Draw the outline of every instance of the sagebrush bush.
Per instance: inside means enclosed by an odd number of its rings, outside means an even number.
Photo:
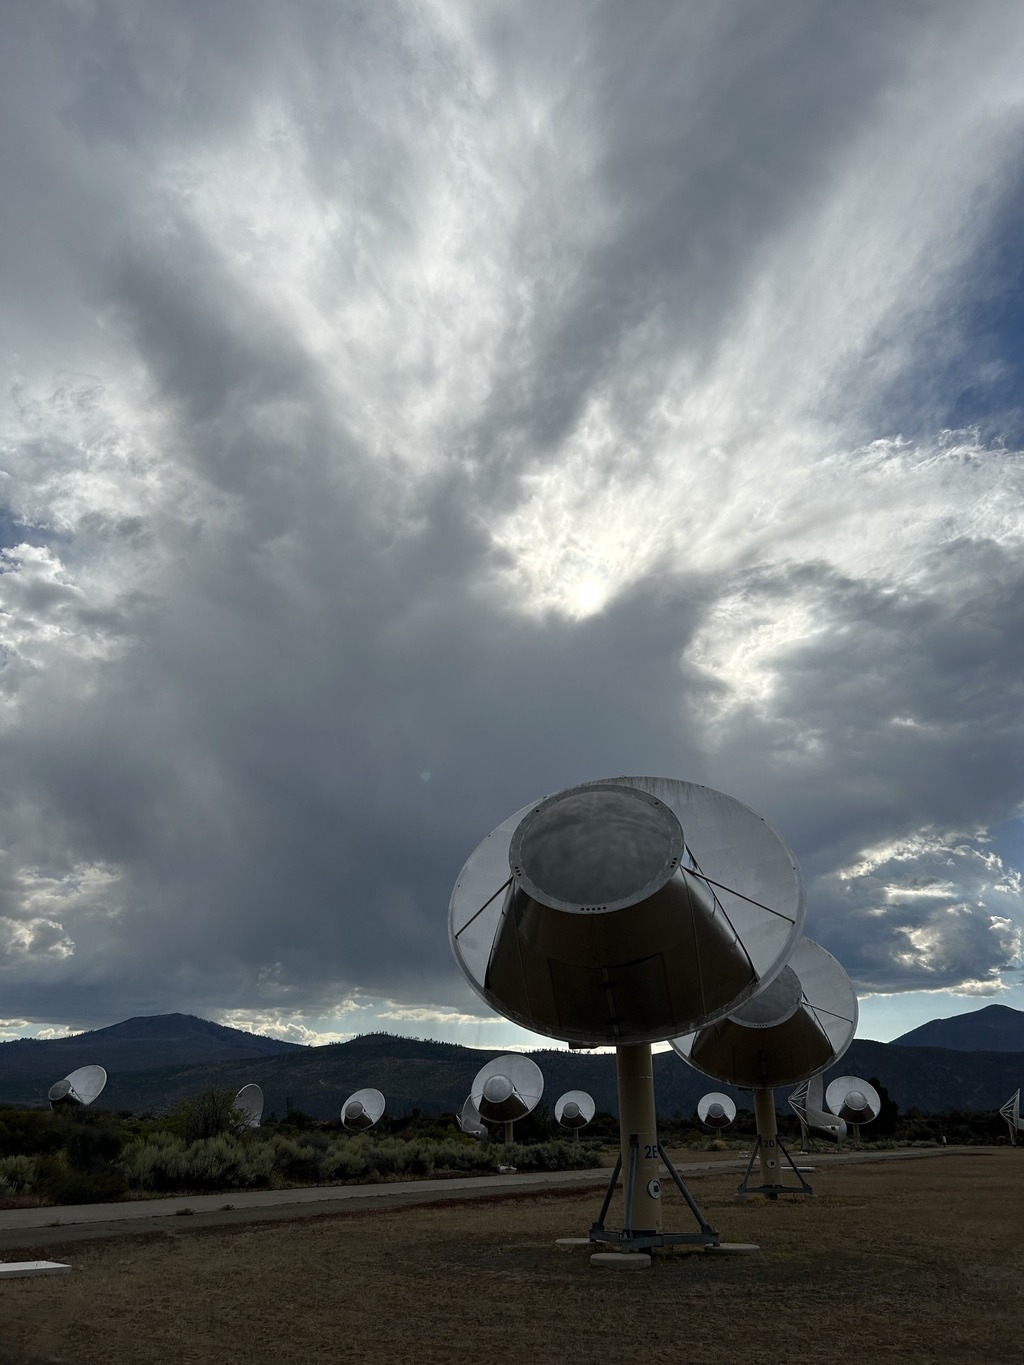
[[[303,1133],[300,1137],[294,1138],[276,1134],[263,1144],[270,1155],[273,1170],[288,1180],[318,1182],[328,1178],[328,1156],[330,1144],[325,1135]],[[324,1142],[315,1144],[308,1139],[324,1137]]]
[[[166,1192],[178,1189],[254,1188],[269,1185],[274,1169],[274,1151],[271,1144],[248,1141],[228,1134],[202,1139],[188,1144],[172,1134],[160,1134],[129,1144],[121,1157],[120,1168],[130,1188]]]
[[[186,1166],[185,1157],[186,1145],[183,1139],[171,1133],[163,1132],[135,1140],[127,1145],[122,1153],[119,1165],[130,1189],[165,1192],[179,1187],[183,1182]]]
[[[37,1177],[38,1163],[34,1158],[22,1155],[14,1155],[0,1158],[0,1190],[19,1192],[30,1190]]]
[[[525,1145],[515,1143],[495,1144],[491,1147],[496,1165],[509,1165],[523,1171],[553,1171],[599,1167],[601,1161],[599,1149],[565,1141],[552,1141],[544,1143]]]
[[[0,1109],[0,1157],[8,1155],[45,1155],[60,1150],[66,1142],[68,1131],[67,1117],[47,1110]]]

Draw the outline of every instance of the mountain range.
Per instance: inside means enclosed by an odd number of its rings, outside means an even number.
[[[894,1039],[895,1045],[949,1049],[974,1052],[1024,1052],[1024,1012],[1001,1005],[994,1004],[965,1014],[930,1021]]]
[[[49,1085],[80,1065],[99,1062],[110,1074],[100,1104],[114,1110],[161,1112],[205,1087],[236,1088],[255,1080],[264,1090],[267,1114],[295,1108],[319,1118],[336,1117],[349,1093],[369,1085],[385,1093],[389,1112],[398,1116],[417,1108],[432,1113],[452,1112],[460,1106],[479,1067],[501,1052],[374,1033],[336,1044],[305,1046],[254,1035],[185,1014],[133,1018],[106,1028],[55,1040],[24,1039],[0,1044],[0,1103],[44,1104]],[[990,1005],[982,1010],[925,1025],[888,1044],[857,1039],[830,1074],[855,1074],[880,1080],[902,1111],[996,1110],[1024,1081],[1024,1043],[1011,1050],[1014,1039],[1024,1038],[1024,1012]],[[610,1054],[546,1049],[529,1053],[543,1069],[547,1107],[565,1090],[580,1088],[591,1092],[599,1110],[617,1111],[614,1057]],[[750,1107],[750,1095],[713,1081],[692,1070],[672,1052],[655,1054],[654,1073],[659,1114],[666,1117],[691,1115],[701,1094],[713,1089],[729,1092],[742,1107]],[[931,1046],[932,1029],[942,1029],[942,1046]],[[986,1050],[971,1050],[971,1039],[984,1037]]]

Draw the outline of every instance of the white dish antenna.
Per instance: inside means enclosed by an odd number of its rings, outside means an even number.
[[[1000,1109],[999,1113],[1008,1123],[1011,1145],[1016,1145],[1018,1133],[1024,1132],[1024,1123],[1021,1118],[1020,1111],[1020,1090],[1018,1089]]]
[[[854,1076],[843,1076],[834,1079],[830,1082],[825,1093],[825,1102],[828,1109],[847,1123],[857,1128],[874,1120],[880,1114],[881,1102],[878,1091],[867,1081]]]
[[[487,1135],[487,1130],[479,1112],[474,1105],[471,1097],[467,1097],[456,1116],[456,1121],[460,1131],[474,1137],[483,1137]]]
[[[847,1136],[847,1123],[826,1108],[824,1093],[824,1084],[821,1075],[817,1074],[802,1083],[789,1097],[790,1106],[800,1122],[803,1150],[808,1150],[810,1137],[815,1136],[838,1144]]]
[[[542,1097],[544,1085],[541,1070],[533,1060],[522,1054],[506,1054],[486,1063],[477,1074],[472,1083],[470,1101],[484,1121],[504,1123],[506,1140],[511,1140],[511,1125],[531,1113]]]
[[[353,1093],[346,1101],[340,1113],[344,1127],[351,1131],[361,1132],[367,1130],[379,1121],[385,1110],[385,1100],[381,1091],[371,1088],[365,1088]]]
[[[238,1092],[233,1103],[233,1108],[239,1116],[239,1120],[243,1127],[254,1129],[260,1126],[264,1105],[264,1097],[261,1087],[257,1084],[251,1083],[246,1085]]]
[[[449,937],[456,960],[471,986],[494,1010],[531,1030],[572,1043],[615,1045],[660,1041],[721,1017],[751,997],[781,970],[799,937],[806,911],[802,881],[792,853],[774,830],[748,807],[713,789],[671,779],[624,776],[573,787],[523,808],[496,828],[474,851],[456,881],[449,909]]]
[[[802,1081],[834,1064],[847,1051],[856,1030],[859,1005],[847,974],[835,958],[816,943],[805,938],[798,943],[789,962],[765,991],[724,1019],[684,1037],[670,1039],[672,1048],[696,1069],[713,1078],[747,1089],[771,1088]]]
[[[719,1092],[709,1092],[702,1097],[698,1103],[697,1110],[698,1119],[705,1126],[716,1129],[724,1129],[734,1121],[737,1111],[735,1102],[729,1095]]]
[[[577,1131],[591,1122],[596,1112],[596,1103],[589,1093],[577,1089],[562,1094],[556,1102],[554,1112],[555,1121],[562,1126]]]
[[[89,1105],[95,1101],[107,1083],[107,1071],[100,1065],[88,1065],[72,1071],[68,1076],[51,1086],[48,1093],[48,1098],[52,1108]]]
[[[672,1047],[696,1069],[720,1081],[753,1090],[757,1138],[738,1193],[760,1193],[773,1200],[781,1193],[813,1193],[779,1138],[773,1088],[805,1080],[835,1063],[847,1049],[856,1031],[858,1004],[850,980],[838,961],[821,946],[806,938],[799,941],[790,959],[764,991],[726,1017],[690,1035],[670,1040]],[[798,1182],[796,1187],[780,1183],[780,1154]],[[748,1185],[754,1159],[759,1157],[762,1182],[758,1188]]]
[[[616,1046],[621,1149],[601,1215],[590,1237],[632,1252],[671,1242],[719,1244],[658,1141],[650,1043],[704,1028],[750,1001],[781,972],[799,939],[806,911],[802,880],[793,855],[778,834],[758,814],[720,791],[673,779],[630,775],[575,786],[524,807],[499,825],[476,848],[458,876],[449,907],[449,940],[458,965],[474,990],[498,1013],[535,1032],[583,1046]],[[663,1235],[660,1198],[663,1162],[701,1225],[699,1235]],[[624,1173],[623,1229],[610,1233],[603,1223],[619,1173]]]

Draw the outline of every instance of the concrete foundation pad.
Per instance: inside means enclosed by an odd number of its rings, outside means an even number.
[[[707,1254],[724,1254],[731,1255],[754,1254],[759,1253],[760,1248],[758,1244],[728,1243],[723,1242],[716,1245],[708,1245],[704,1248]]]
[[[598,1252],[591,1255],[590,1260],[591,1265],[618,1271],[650,1269],[651,1263],[651,1255],[643,1253]]]
[[[72,1267],[68,1264],[45,1261],[25,1261],[0,1263],[0,1278],[15,1278],[66,1273],[70,1273]]]

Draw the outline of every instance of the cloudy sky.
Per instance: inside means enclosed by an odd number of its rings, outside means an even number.
[[[0,10],[0,106],[3,411],[0,478],[0,1036],[59,1033],[177,1009],[307,1042],[376,1029],[489,1045],[525,1039],[470,994],[449,955],[445,910],[459,866],[489,829],[526,802],[578,781],[621,773],[658,773],[718,787],[764,813],[797,851],[808,885],[808,932],[841,958],[862,996],[862,1036],[890,1038],[926,1019],[1000,1002],[1021,1008],[1024,844],[1024,294],[1024,12],[1017,0],[652,2],[433,0],[13,0]]]

